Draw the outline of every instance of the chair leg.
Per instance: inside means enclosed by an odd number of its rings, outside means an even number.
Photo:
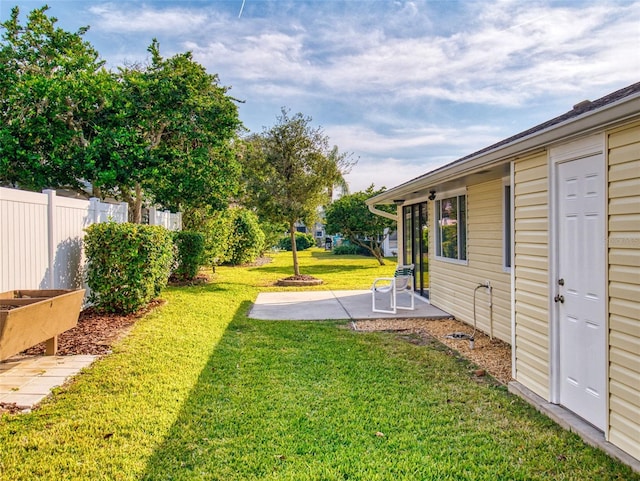
[[[391,289],[389,290],[390,298],[389,303],[390,301],[390,309],[382,309],[376,308],[376,289],[372,287],[372,311],[375,312],[391,314],[397,314],[397,303],[395,285],[395,279],[391,279]]]
[[[397,293],[394,285],[392,290],[391,291],[391,297],[390,301],[391,305],[391,308],[394,314],[395,313],[397,312]]]
[[[407,290],[400,293],[406,293],[409,297],[410,298],[410,302],[409,306],[404,306],[396,305],[396,309],[409,310],[415,310],[415,299],[414,294],[412,290]]]

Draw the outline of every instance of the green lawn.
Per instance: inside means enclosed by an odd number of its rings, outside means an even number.
[[[0,417],[0,480],[403,480],[639,480],[639,476],[560,428],[501,387],[472,380],[467,363],[436,344],[418,346],[390,333],[355,333],[343,322],[272,322],[247,320],[246,315],[258,292],[279,277],[290,275],[290,253],[281,253],[268,265],[245,268],[218,268],[209,285],[166,290],[167,305],[138,322],[129,336],[107,357],[100,360],[31,414]],[[302,272],[326,279],[325,288],[367,288],[374,277],[392,273],[394,261],[380,268],[374,259],[334,256],[315,250],[301,253]]]

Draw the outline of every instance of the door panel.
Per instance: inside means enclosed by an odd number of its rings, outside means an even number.
[[[604,197],[605,193],[604,160],[602,155],[597,155],[558,164],[558,275],[558,294],[555,299],[558,310],[559,329],[560,403],[600,429],[604,429],[606,424],[606,347],[605,262],[606,258]]]
[[[428,239],[426,238],[428,223],[428,211],[426,202],[403,207],[404,233],[404,252],[403,259],[405,264],[415,264],[415,277],[414,281],[415,291],[420,295],[428,298],[429,293],[428,276]]]

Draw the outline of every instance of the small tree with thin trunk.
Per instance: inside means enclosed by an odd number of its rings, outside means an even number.
[[[376,215],[369,211],[365,201],[370,198],[383,192],[385,188],[375,191],[373,184],[365,191],[343,196],[328,206],[325,213],[326,217],[326,231],[339,233],[348,238],[350,242],[367,250],[377,259],[381,266],[385,264],[382,250],[382,244],[386,236],[385,229],[391,230],[396,226],[396,222],[387,218]],[[390,206],[387,211],[393,212],[396,207]]]
[[[338,153],[336,148],[330,149],[328,138],[320,127],[311,127],[311,118],[300,113],[290,116],[288,110],[283,108],[276,124],[269,129],[265,129],[261,135],[255,135],[247,140],[247,148],[242,159],[245,194],[244,203],[255,208],[261,217],[275,223],[287,223],[291,238],[294,275],[300,276],[295,240],[296,222],[301,221],[308,225],[316,219],[318,208],[330,201],[329,195],[333,187],[340,184],[344,174],[352,164],[347,155]]]

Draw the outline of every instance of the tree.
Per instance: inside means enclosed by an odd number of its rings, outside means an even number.
[[[158,41],[154,40],[148,49],[151,55],[151,64],[145,67],[137,66],[120,69],[110,92],[108,107],[98,123],[96,139],[86,154],[86,177],[96,188],[129,202],[132,222],[141,222],[141,208],[145,200],[173,210],[204,207],[220,210],[225,209],[229,200],[237,191],[240,169],[234,151],[235,140],[241,125],[235,103],[226,93],[227,89],[218,85],[218,77],[207,73],[203,66],[193,61],[190,52],[175,55],[168,59],[161,58]]]
[[[158,42],[154,39],[150,47],[151,61],[148,66],[123,68],[113,73],[104,69],[97,51],[82,38],[89,27],[83,27],[73,34],[55,27],[57,20],[46,15],[48,6],[32,11],[24,27],[19,20],[19,9],[15,7],[9,19],[1,24],[0,69],[0,184],[38,190],[45,188],[71,188],[82,192],[91,184],[94,197],[108,195],[128,201],[133,222],[140,222],[143,199],[169,208],[180,209],[187,206],[206,206],[215,210],[225,209],[229,200],[237,192],[240,169],[235,153],[236,138],[242,127],[235,102],[218,83],[218,76],[210,74],[186,52],[164,60],[160,55]]]
[[[142,160],[144,165],[141,169],[134,165],[132,175],[117,186],[135,214],[134,221],[139,221],[143,192],[152,201],[166,207],[177,209],[187,207],[210,207],[217,211],[227,207],[229,199],[237,192],[240,169],[234,150],[235,139],[241,127],[236,104],[227,94],[227,89],[218,85],[218,77],[207,73],[203,67],[192,59],[191,53],[178,54],[168,59],[161,58],[158,43],[155,39],[148,49],[152,57],[151,65],[143,69],[122,69],[121,73],[127,116],[123,121],[127,132],[134,132],[139,141],[130,143],[129,157]]]
[[[330,150],[328,139],[321,128],[311,126],[311,118],[300,113],[290,116],[288,110],[283,108],[274,126],[269,129],[265,128],[262,134],[249,137],[242,157],[244,188],[243,204],[254,207],[261,218],[269,220],[274,223],[286,222],[291,237],[294,275],[299,277],[300,273],[295,245],[295,224],[298,220],[310,225],[316,218],[318,207],[329,203],[331,189],[343,179],[343,175],[353,163],[349,159],[348,155],[338,153],[337,148]]]
[[[331,232],[338,232],[349,239],[349,241],[368,250],[378,261],[381,265],[385,265],[381,246],[386,236],[385,229],[394,229],[396,222],[390,219],[376,215],[369,211],[365,201],[370,198],[383,192],[385,188],[375,191],[373,184],[365,191],[346,195],[335,201],[326,208],[326,231]],[[387,207],[388,212],[394,212],[395,207]]]
[[[10,19],[0,24],[3,32],[0,47],[0,167],[0,184],[16,186],[36,190],[48,187],[68,187],[79,189],[83,188],[82,179],[85,175],[83,157],[93,138],[95,121],[101,114],[107,102],[106,97],[111,80],[110,73],[105,70],[96,50],[82,38],[89,27],[83,27],[73,34],[55,27],[57,19],[46,16],[47,6],[30,12],[25,26],[20,23],[18,6],[12,9]]]

